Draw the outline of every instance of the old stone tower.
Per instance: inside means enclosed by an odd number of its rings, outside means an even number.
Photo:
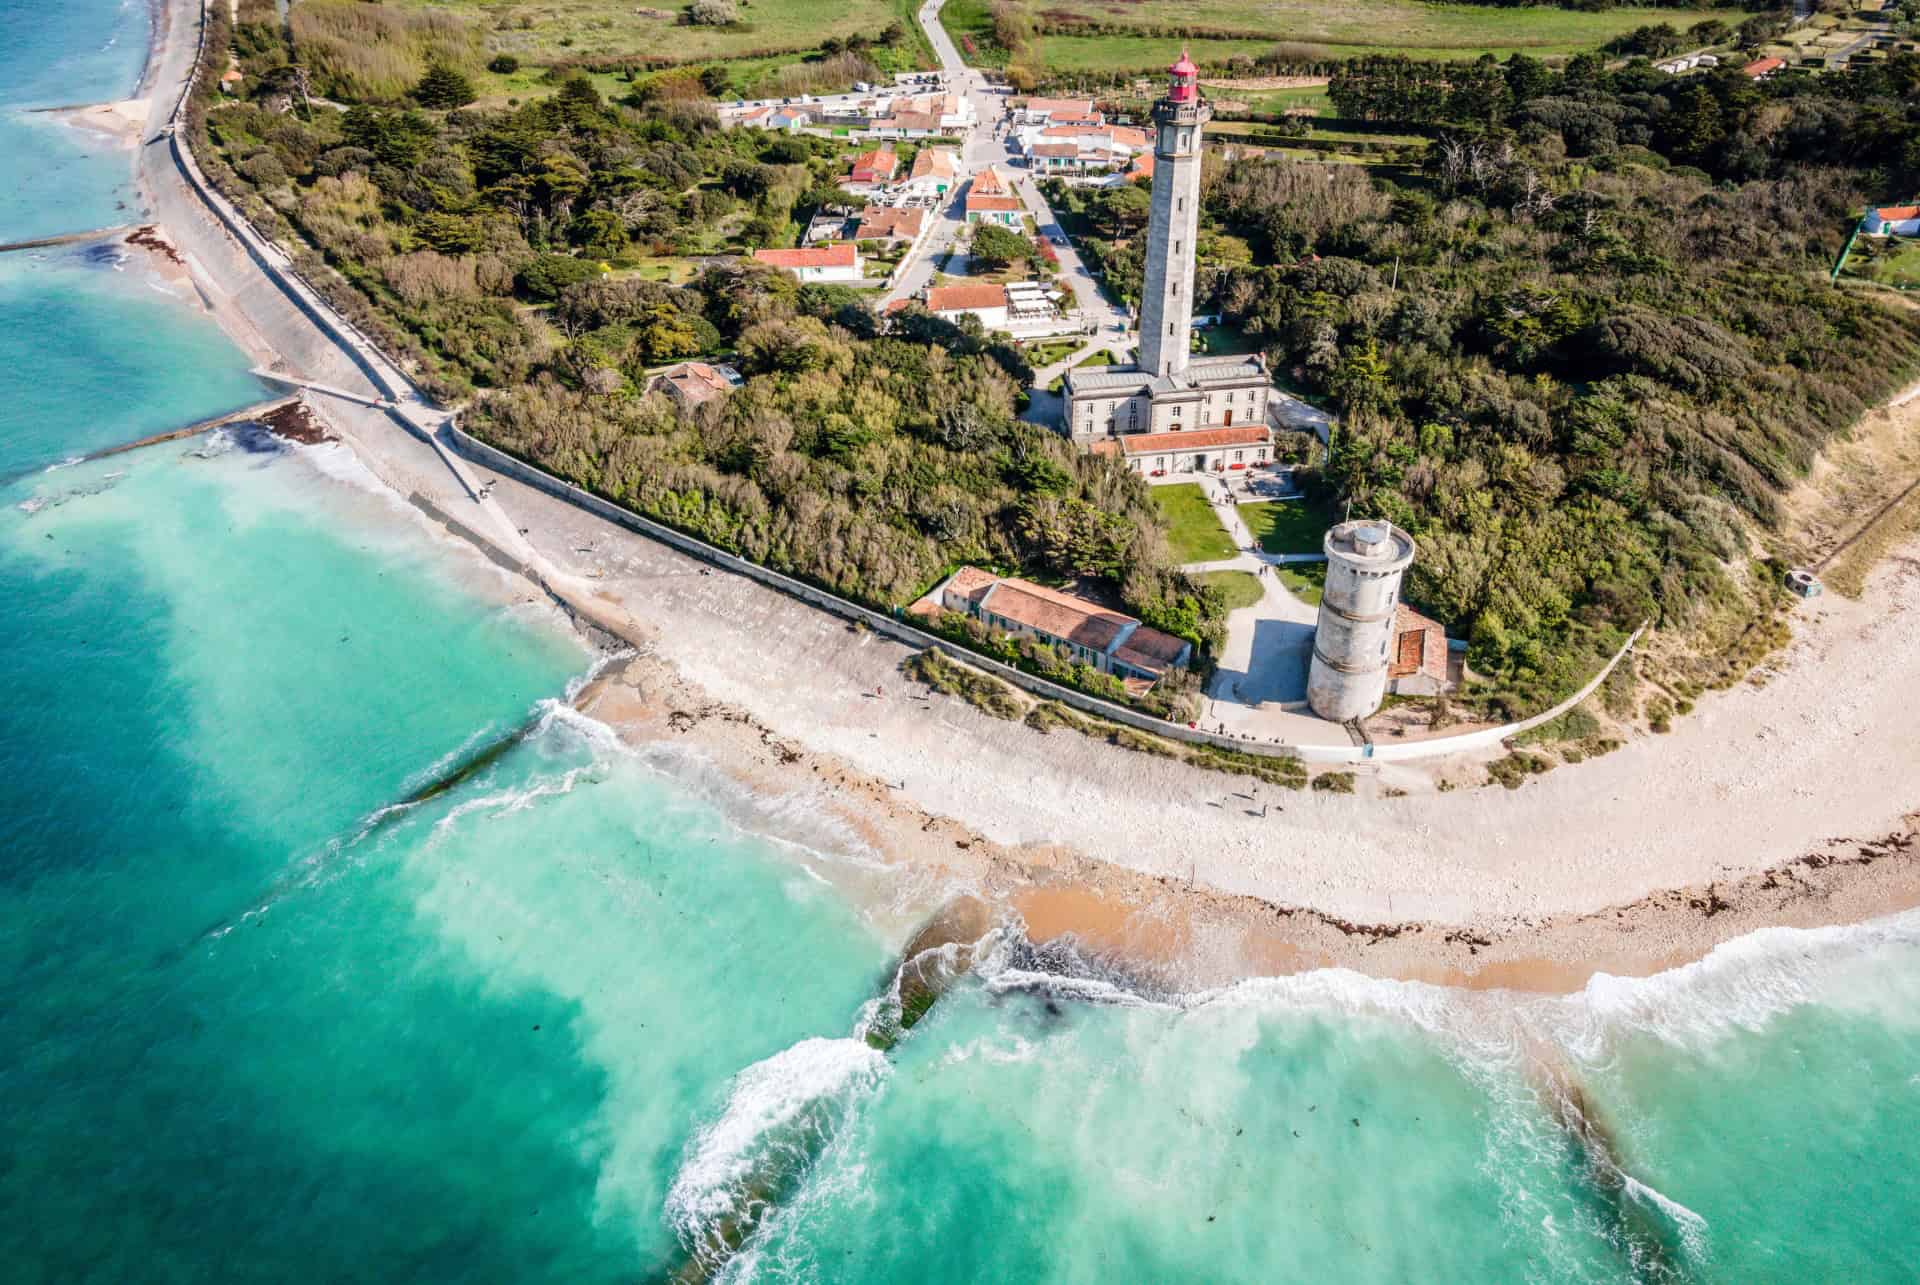
[[[1198,224],[1203,127],[1213,112],[1199,92],[1196,67],[1185,51],[1171,69],[1168,93],[1153,105],[1152,116],[1156,126],[1152,199],[1141,306],[1138,368],[1150,376],[1170,376],[1188,366],[1193,301],[1195,236]]]
[[[1350,521],[1334,526],[1323,539],[1328,562],[1323,596],[1318,615],[1308,682],[1308,699],[1313,712],[1325,719],[1340,722],[1369,716],[1379,708],[1386,690],[1401,582],[1416,553],[1412,536],[1385,521]]]

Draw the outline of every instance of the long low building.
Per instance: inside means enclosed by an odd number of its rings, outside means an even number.
[[[1134,686],[1150,685],[1170,670],[1185,667],[1191,659],[1190,643],[1142,624],[1138,619],[1083,598],[1018,578],[1000,576],[971,566],[961,568],[924,601],[944,610],[968,616],[996,630],[1066,649],[1073,657]]]
[[[1129,434],[1095,441],[1090,449],[1096,454],[1117,455],[1125,461],[1128,470],[1148,477],[1190,472],[1221,473],[1260,467],[1273,460],[1272,430],[1262,424],[1231,428],[1198,429],[1158,433]]]

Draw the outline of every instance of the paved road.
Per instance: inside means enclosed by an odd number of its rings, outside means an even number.
[[[1119,339],[1127,326],[1127,315],[1104,297],[1080,257],[1062,233],[1058,221],[1029,175],[1012,165],[1013,154],[1008,144],[1008,96],[991,91],[983,73],[968,67],[953,40],[938,20],[944,0],[928,0],[916,15],[940,61],[951,92],[964,93],[972,102],[979,121],[962,146],[961,168],[964,178],[995,166],[1011,180],[1043,236],[1053,241],[1063,276],[1073,292],[1078,318]],[[961,238],[964,228],[963,201],[957,191],[919,255],[881,303],[916,294],[931,281],[941,257]]]

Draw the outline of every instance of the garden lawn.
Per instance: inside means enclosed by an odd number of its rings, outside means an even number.
[[[1238,553],[1198,483],[1188,483],[1152,487],[1155,502],[1168,527],[1168,542],[1174,562],[1180,564],[1226,560]]]
[[[1227,610],[1231,611],[1254,605],[1264,598],[1264,588],[1258,576],[1250,572],[1234,570],[1203,573],[1198,578],[1203,584],[1221,589],[1225,597]]]
[[[1240,516],[1265,551],[1274,554],[1305,554],[1322,552],[1324,534],[1329,524],[1323,512],[1303,499],[1240,504]]]
[[[1275,570],[1284,586],[1297,598],[1308,605],[1317,606],[1322,599],[1326,570],[1326,563],[1299,563],[1276,565]]]

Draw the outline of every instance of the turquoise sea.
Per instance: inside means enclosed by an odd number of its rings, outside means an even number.
[[[565,701],[597,659],[518,585],[431,535],[336,448],[285,448],[246,430],[83,464],[62,463],[90,449],[193,421],[262,396],[237,349],[115,255],[66,251],[0,256],[0,592],[6,606],[0,736],[0,1255],[8,1282],[657,1280],[782,1177],[779,1205],[724,1275],[740,1281],[1910,1281],[1920,1277],[1920,915],[1847,930],[1760,933],[1681,971],[1556,999],[1470,995],[1324,972],[1193,996],[1149,995],[1006,940],[888,1054],[857,1038],[891,972],[899,918],[854,902],[815,872],[849,860],[825,830],[812,854],[755,833],[753,806],[671,764],[634,757]],[[126,95],[138,73],[146,10],[108,0],[0,1],[0,156],[11,173],[67,156],[59,185],[14,184],[0,199],[0,240],[119,220],[126,163],[22,119],[16,107]],[[467,755],[519,729],[525,733],[484,770],[418,806],[393,807]]]

